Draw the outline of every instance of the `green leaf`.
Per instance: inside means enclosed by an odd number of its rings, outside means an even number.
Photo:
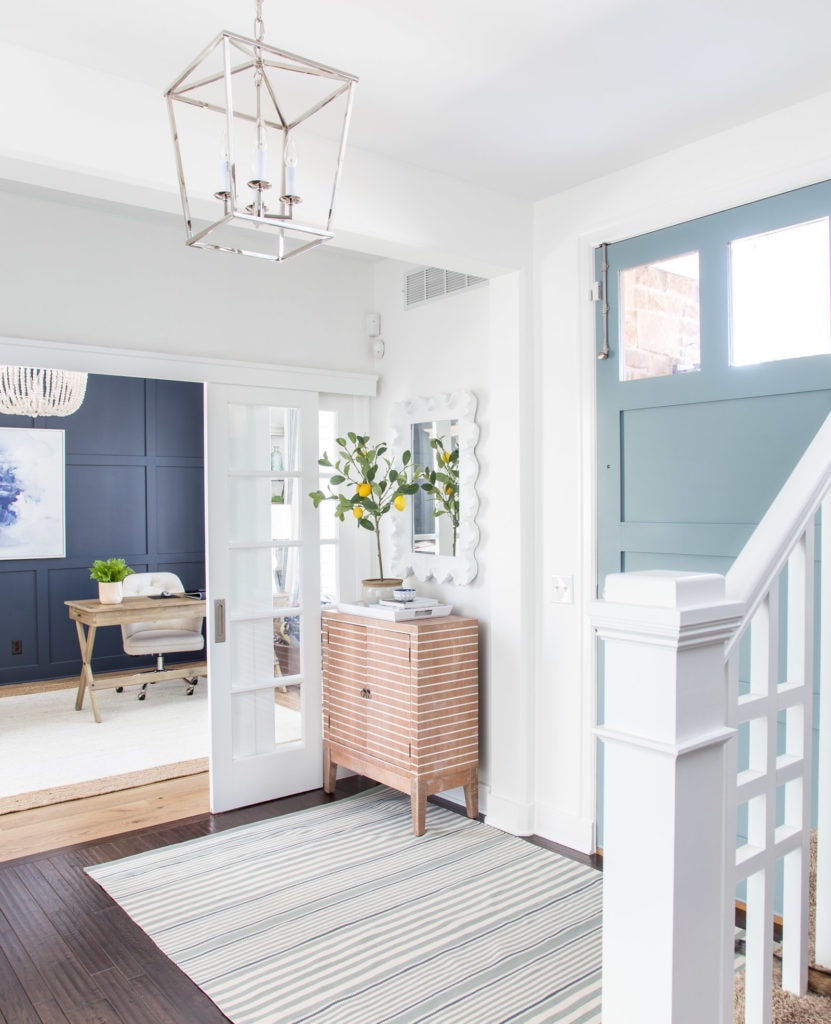
[[[338,485],[346,481],[346,477],[339,475],[333,475],[328,482],[332,485]]]
[[[370,531],[371,532],[375,532],[375,528],[372,522],[364,517],[357,520],[359,526]]]
[[[312,499],[315,508],[318,508],[321,502],[325,500],[325,496],[322,491],[319,490],[314,492],[310,492],[308,496]]]

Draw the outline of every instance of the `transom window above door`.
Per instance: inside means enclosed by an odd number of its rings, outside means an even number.
[[[658,260],[622,270],[620,274],[620,297],[621,379],[626,381],[664,376],[698,370],[700,365],[699,253],[690,252],[667,259]]]
[[[785,205],[790,195],[718,214],[612,246],[616,275],[609,282],[609,293],[617,312],[616,323],[609,325],[619,344],[618,380],[626,382],[689,374],[721,367],[739,368],[831,354],[831,231],[825,210],[791,221],[774,208],[763,230],[751,231],[768,211],[768,205]],[[827,183],[792,195],[829,206]],[[635,258],[628,266],[622,251],[631,245]]]
[[[831,353],[831,301],[829,259],[829,217],[818,219],[734,240],[730,244],[730,312],[731,366],[743,366],[786,359]]]

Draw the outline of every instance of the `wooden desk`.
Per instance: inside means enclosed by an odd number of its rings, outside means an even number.
[[[85,692],[88,688],[95,721],[100,724],[101,719],[95,696],[96,689],[112,688],[204,674],[206,661],[180,663],[162,671],[154,670],[130,671],[108,674],[96,683],[91,666],[96,631],[99,626],[119,626],[123,623],[140,622],[157,622],[161,624],[172,617],[178,617],[184,613],[205,616],[206,601],[188,597],[154,598],[143,596],[125,597],[121,604],[107,605],[93,599],[65,601],[71,619],[75,621],[81,654],[82,664],[75,706],[76,710],[82,710]]]

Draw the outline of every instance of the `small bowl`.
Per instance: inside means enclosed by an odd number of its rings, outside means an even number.
[[[395,600],[404,603],[412,601],[416,597],[416,592],[415,588],[406,588],[402,587],[393,589],[393,596]]]

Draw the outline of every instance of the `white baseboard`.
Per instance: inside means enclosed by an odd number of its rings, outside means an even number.
[[[534,804],[521,804],[495,795],[490,793],[486,814],[486,820],[489,825],[511,834],[522,836],[534,834]]]
[[[595,852],[594,831],[594,824],[593,820],[575,816],[551,804],[537,803],[536,808],[534,833],[541,837],[582,853],[589,854]]]

